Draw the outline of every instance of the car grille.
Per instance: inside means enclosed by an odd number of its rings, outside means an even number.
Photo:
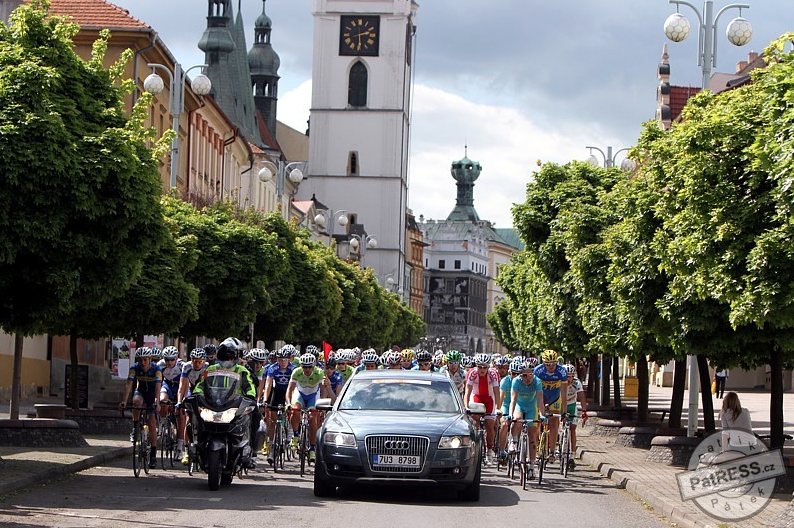
[[[390,435],[386,436],[369,436],[365,439],[369,465],[373,472],[388,473],[400,473],[404,474],[419,473],[422,471],[429,446],[429,438],[425,437],[398,435],[400,436]],[[420,462],[419,467],[377,467],[373,466],[373,455],[379,455],[381,454],[389,454],[405,456],[420,456]],[[394,448],[390,446],[398,446],[398,448]]]

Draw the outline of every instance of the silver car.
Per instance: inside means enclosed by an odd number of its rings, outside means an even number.
[[[468,415],[458,391],[447,375],[423,371],[382,370],[358,372],[347,384],[332,408],[327,400],[318,402],[318,408],[330,411],[318,433],[314,487],[314,494],[319,497],[333,496],[337,486],[350,484],[425,485],[456,489],[460,500],[479,501],[480,489],[482,440]]]

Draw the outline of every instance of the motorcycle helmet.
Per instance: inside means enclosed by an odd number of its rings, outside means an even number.
[[[216,356],[219,363],[225,368],[231,368],[244,350],[242,343],[237,338],[231,337],[227,337],[218,347]]]

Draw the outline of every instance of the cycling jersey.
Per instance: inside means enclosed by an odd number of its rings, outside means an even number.
[[[177,359],[172,367],[168,367],[165,359],[161,359],[157,364],[158,368],[160,368],[163,376],[163,384],[161,388],[161,392],[165,391],[169,393],[169,396],[174,396],[178,387],[184,363],[179,359]]]
[[[346,383],[349,378],[353,375],[355,371],[355,367],[351,365],[347,364],[345,368],[341,370],[337,370],[337,372],[339,372],[342,377],[343,383]]]
[[[576,406],[579,392],[585,391],[581,382],[578,378],[573,378],[571,382],[568,384],[567,391],[567,412],[574,418],[577,414],[577,410]]]
[[[445,372],[452,381],[462,396],[465,390],[466,372],[460,366],[454,374],[450,371],[448,366],[444,365],[441,369],[441,372]]]
[[[328,377],[330,386],[332,392],[336,395],[337,388],[344,384],[343,376],[340,372],[335,371]]]
[[[273,379],[273,390],[286,391],[291,377],[296,368],[294,364],[290,362],[285,370],[280,370],[278,363],[276,363],[269,365],[266,372],[266,376]]]
[[[290,379],[290,383],[295,382],[296,386],[292,396],[292,403],[308,409],[315,407],[317,398],[320,393],[321,384],[325,376],[324,371],[320,368],[315,366],[310,374],[306,375],[301,368],[294,370]]]
[[[193,368],[192,362],[185,362],[182,367],[180,378],[187,378],[189,385],[191,391],[197,382],[204,374],[209,366],[209,365],[206,361],[202,363],[201,368],[197,370]]]
[[[539,402],[537,402],[537,392],[543,390],[543,386],[541,381],[536,374],[529,384],[525,383],[524,378],[518,376],[512,380],[511,386],[511,390],[516,392],[516,406],[522,413],[525,420],[534,420]]]
[[[504,396],[502,400],[502,408],[501,408],[503,416],[508,416],[511,402],[511,395],[513,379],[509,374],[503,378],[500,383],[500,392],[504,392]]]
[[[544,364],[539,364],[534,371],[534,377],[539,378],[543,386],[544,400],[544,404],[549,406],[552,411],[557,413],[562,412],[562,404],[560,396],[561,388],[562,383],[567,383],[567,370],[562,366],[557,364],[553,372],[549,373]]]
[[[144,370],[140,363],[136,362],[130,368],[128,375],[127,381],[131,381],[135,382],[135,392],[141,394],[147,403],[153,402],[156,395],[157,384],[162,382],[163,379],[161,371],[156,364],[151,363],[148,369]]]
[[[495,402],[493,396],[493,388],[499,389],[499,375],[495,369],[488,369],[487,376],[479,376],[478,369],[474,368],[467,373],[466,384],[472,387],[470,395],[472,402],[485,404],[487,414],[493,413]]]

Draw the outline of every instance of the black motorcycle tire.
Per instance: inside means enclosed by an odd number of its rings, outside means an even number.
[[[216,491],[220,489],[222,478],[221,453],[220,451],[209,451],[207,455],[207,464],[208,486],[210,491]]]

